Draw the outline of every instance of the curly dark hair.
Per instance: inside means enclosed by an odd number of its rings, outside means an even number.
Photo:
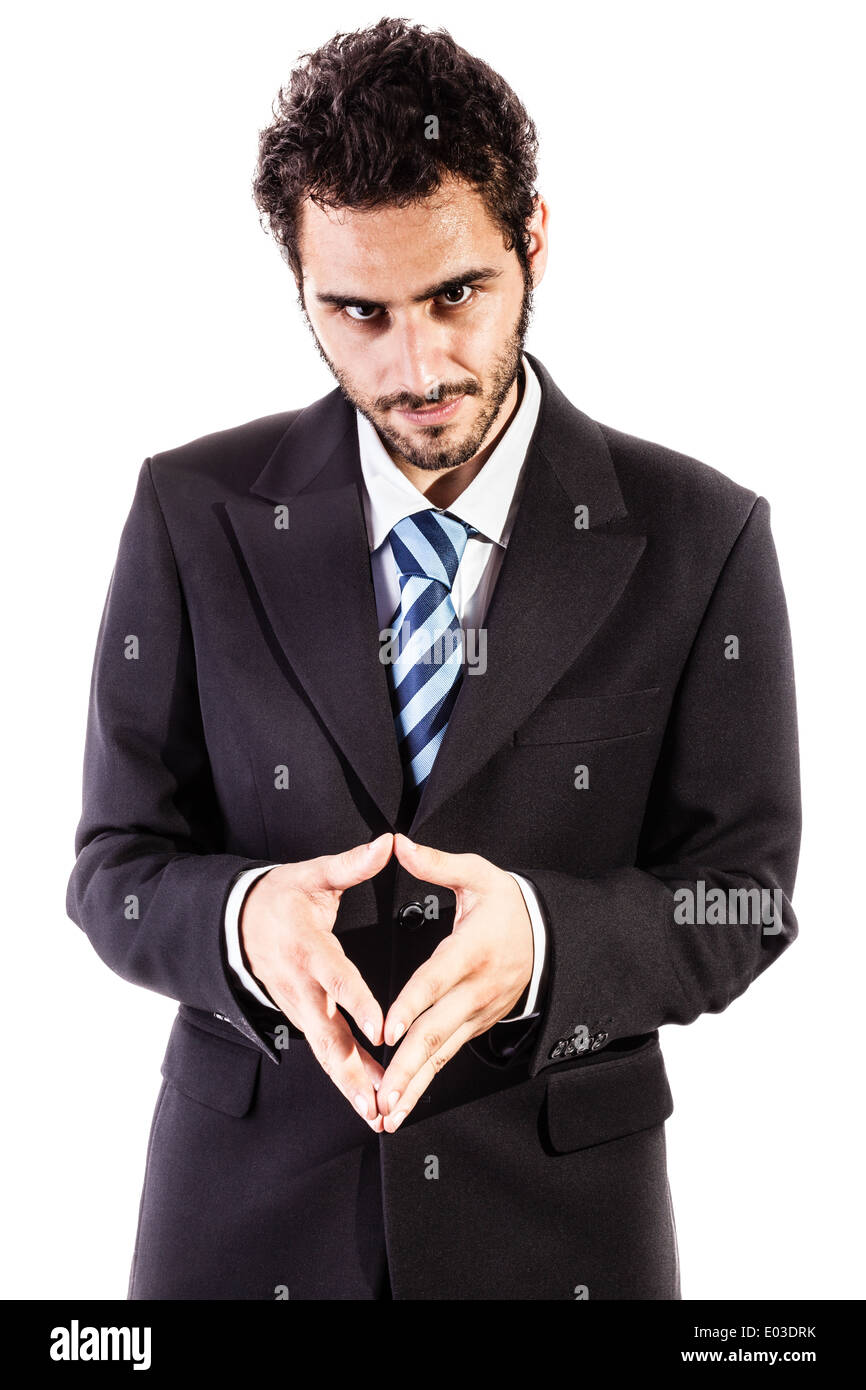
[[[445,29],[429,32],[400,18],[382,18],[376,25],[337,36],[312,53],[304,54],[272,106],[275,121],[259,133],[259,154],[252,192],[263,227],[266,221],[299,285],[303,282],[298,246],[300,206],[306,196],[321,207],[369,208],[379,205],[406,206],[432,195],[447,176],[466,181],[480,193],[491,218],[502,232],[506,249],[515,249],[526,277],[528,273],[528,221],[533,211],[538,140],[535,126],[512,89],[493,69],[458,46]]]

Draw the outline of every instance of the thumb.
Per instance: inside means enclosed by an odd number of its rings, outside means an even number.
[[[340,891],[374,877],[387,863],[392,853],[393,837],[392,832],[386,832],[373,841],[356,846],[336,854],[320,856],[308,862],[311,872],[311,887]]]
[[[394,840],[394,852],[399,862],[416,877],[425,881],[457,889],[478,888],[482,869],[485,861],[478,855],[470,853],[450,853],[431,846],[417,844],[398,832]]]

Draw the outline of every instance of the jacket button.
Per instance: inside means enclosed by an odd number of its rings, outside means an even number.
[[[418,930],[425,920],[425,911],[422,903],[414,901],[401,906],[398,913],[399,924],[409,930],[414,931]]]

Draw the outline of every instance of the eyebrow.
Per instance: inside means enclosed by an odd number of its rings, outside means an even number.
[[[492,267],[480,267],[461,272],[426,288],[417,295],[412,297],[412,302],[419,303],[470,283],[489,280],[501,276],[501,271]],[[342,308],[348,306],[369,308],[386,308],[387,304],[369,299],[362,296],[341,294],[334,292],[322,291],[315,294],[318,302]]]

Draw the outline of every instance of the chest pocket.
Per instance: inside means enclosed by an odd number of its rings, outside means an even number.
[[[652,732],[658,726],[660,687],[652,687],[637,691],[605,695],[550,697],[539,705],[522,725],[513,733],[514,745],[574,742],[579,743],[621,738]]]

